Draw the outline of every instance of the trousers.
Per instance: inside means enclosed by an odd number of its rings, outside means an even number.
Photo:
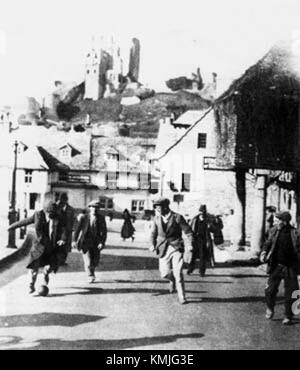
[[[83,258],[84,262],[85,270],[88,274],[89,277],[94,277],[96,268],[98,266],[100,259],[100,252],[97,247],[92,247],[94,248],[90,248],[85,252],[82,251]]]
[[[287,267],[282,265],[278,265],[270,275],[267,284],[265,291],[266,301],[268,308],[273,311],[276,303],[276,299],[281,281],[284,280],[285,298],[285,314],[287,318],[292,319],[293,317],[292,306],[295,301],[296,300],[292,299],[293,292],[299,290],[299,285],[298,281],[297,270],[293,267]]]
[[[162,278],[166,279],[172,282],[175,282],[179,298],[184,299],[185,297],[184,281],[183,274],[183,266],[184,262],[182,253],[171,246],[169,246],[165,256],[159,259],[159,267],[160,273]]]

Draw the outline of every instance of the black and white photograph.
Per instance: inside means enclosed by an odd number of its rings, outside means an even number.
[[[155,367],[159,365],[201,367],[195,351],[211,350],[300,350],[300,1],[294,0],[0,0],[0,350],[98,350],[104,354],[103,366]]]

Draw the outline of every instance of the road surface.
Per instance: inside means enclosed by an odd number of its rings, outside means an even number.
[[[103,252],[96,283],[92,285],[88,284],[80,253],[74,252],[70,255],[69,265],[51,278],[49,296],[45,298],[28,295],[28,274],[25,268],[26,259],[21,260],[7,270],[0,272],[0,349],[107,349],[111,350],[124,349],[139,350],[248,349],[300,349],[300,320],[290,327],[282,327],[283,305],[280,298],[274,322],[267,322],[264,318],[265,307],[263,293],[266,277],[260,268],[217,268],[209,271],[207,278],[201,278],[196,272],[191,276],[186,276],[186,287],[189,304],[183,307],[179,304],[175,295],[168,295],[167,290],[168,285],[160,279],[157,269],[157,260],[148,250],[148,245],[142,233],[138,233],[136,242],[122,242],[117,234],[110,232],[107,249]]]

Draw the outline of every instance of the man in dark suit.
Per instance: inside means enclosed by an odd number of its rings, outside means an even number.
[[[67,265],[67,257],[70,252],[71,252],[72,248],[72,237],[73,229],[75,218],[75,212],[73,208],[68,204],[68,196],[66,193],[62,193],[59,198],[58,202],[57,203],[60,214],[61,220],[66,233],[65,255],[64,265]]]
[[[43,268],[44,280],[44,285],[49,285],[49,274],[52,272],[56,273],[58,269],[63,263],[65,252],[65,247],[66,237],[65,230],[59,217],[59,212],[57,206],[54,202],[49,202],[44,208],[44,210],[35,212],[33,216],[24,220],[15,223],[10,226],[8,230],[12,230],[32,224],[35,224],[35,235],[32,243],[32,247],[30,253],[30,260],[27,267],[31,272],[31,277],[29,291],[30,295],[35,292],[35,284],[38,276],[39,268]]]
[[[79,214],[77,226],[75,229],[73,240],[73,247],[81,251],[84,259],[85,269],[88,274],[90,283],[94,283],[96,278],[95,276],[95,272],[100,260],[100,253],[105,247],[107,236],[107,228],[105,219],[99,212],[100,203],[97,201],[93,201],[88,206],[89,210],[89,214]]]
[[[165,198],[162,198],[153,203],[156,210],[156,216],[154,217],[151,238],[152,245],[150,249],[151,251],[156,252],[159,257],[159,267],[162,278],[169,280],[170,284],[169,288],[170,293],[174,293],[176,288],[177,288],[178,297],[181,304],[187,303],[185,295],[183,272],[184,256],[185,249],[182,237],[182,232],[184,232],[188,239],[188,244],[186,250],[186,256],[189,263],[190,261],[192,253],[193,233],[183,216],[180,215],[171,211],[169,206],[170,204],[169,200]]]
[[[290,212],[282,212],[275,215],[279,221],[278,225],[270,230],[268,239],[265,243],[261,255],[261,262],[269,264],[268,265],[267,273],[270,274],[265,292],[267,305],[266,319],[271,320],[274,315],[274,310],[276,302],[276,298],[281,281],[283,278],[285,285],[285,317],[283,321],[283,325],[290,325],[294,316],[292,307],[296,299],[293,299],[293,293],[299,290],[298,278],[300,258],[300,238],[296,229],[290,225],[291,217]]]
[[[214,259],[213,244],[211,236],[212,226],[209,217],[207,213],[207,209],[206,205],[201,205],[199,210],[199,214],[192,220],[191,225],[192,230],[194,234],[194,242],[193,255],[191,263],[189,266],[187,273],[189,276],[194,271],[197,258],[200,260],[199,266],[199,270],[201,277],[204,277],[205,275],[207,263],[210,261],[212,268],[215,262]]]

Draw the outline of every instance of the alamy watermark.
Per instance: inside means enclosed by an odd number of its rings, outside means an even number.
[[[292,306],[292,311],[295,316],[300,314],[300,290],[296,290],[298,291],[294,291],[292,295],[292,299],[295,300],[295,301]]]

